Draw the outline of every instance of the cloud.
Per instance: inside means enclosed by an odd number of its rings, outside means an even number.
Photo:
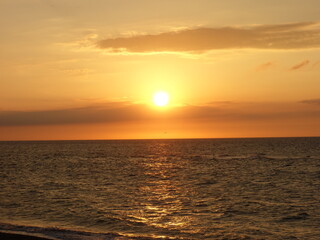
[[[98,48],[107,50],[114,53],[121,52],[141,53],[160,52],[200,52],[221,49],[258,48],[256,49],[295,49],[316,48],[320,47],[320,22],[309,22],[307,23],[296,23],[273,25],[262,25],[247,27],[233,27],[211,28],[206,28],[186,29],[179,31],[166,32],[152,35],[137,35],[129,37],[109,38],[99,41],[95,44]]]
[[[308,100],[304,100],[300,102],[302,103],[316,105],[320,106],[320,99],[310,99]]]
[[[210,101],[212,102],[208,102],[207,105],[226,105],[233,104],[233,102],[231,101]]]
[[[0,125],[7,126],[32,125],[48,125],[71,124],[91,123],[108,122],[135,121],[139,121],[143,115],[143,119],[147,118],[147,114],[144,113],[145,109],[140,106],[142,105],[134,105],[121,102],[117,103],[107,103],[102,107],[101,105],[79,108],[65,109],[59,110],[37,111],[4,111],[0,112]]]
[[[309,64],[309,60],[306,60],[302,62],[291,67],[290,70],[297,70],[302,68]]]
[[[79,124],[109,123],[132,122],[153,122],[156,124],[157,121],[190,121],[194,122],[209,121],[224,121],[228,122],[251,121],[261,121],[277,119],[306,118],[315,118],[320,120],[320,109],[316,106],[310,104],[309,107],[301,106],[298,104],[285,105],[277,104],[269,104],[255,103],[249,104],[228,102],[228,104],[220,104],[196,106],[190,105],[170,108],[163,111],[158,111],[145,105],[135,104],[127,102],[117,102],[109,104],[78,108],[42,111],[0,111],[0,126],[22,126]],[[301,101],[304,103],[320,104],[320,99]]]
[[[314,63],[313,68],[316,68],[320,66],[320,61],[318,61]]]
[[[269,62],[262,64],[258,66],[257,65],[256,71],[263,71],[269,69],[274,66],[274,63],[272,62]]]
[[[94,72],[92,69],[86,68],[67,68],[59,70],[65,74],[74,76],[78,76],[87,75]]]

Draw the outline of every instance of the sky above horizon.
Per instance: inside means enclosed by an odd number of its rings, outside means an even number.
[[[1,45],[0,66],[1,70],[0,87],[0,140],[105,139],[178,138],[320,136],[320,0],[289,0],[275,1],[233,0],[223,1],[201,0],[135,0],[68,0],[64,1],[52,0],[0,0]],[[158,107],[153,104],[152,97],[156,91],[166,91],[171,98],[167,107]]]

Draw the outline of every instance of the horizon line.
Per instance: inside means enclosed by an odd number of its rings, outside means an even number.
[[[272,137],[268,136],[270,137],[206,137],[200,138],[202,137],[188,138],[133,138],[103,139],[50,139],[28,140],[20,140],[22,139],[14,140],[0,140],[0,142],[44,142],[73,141],[133,141],[154,140],[208,140],[213,139],[211,140],[218,139],[264,139],[285,138],[320,138],[320,136],[290,136]]]

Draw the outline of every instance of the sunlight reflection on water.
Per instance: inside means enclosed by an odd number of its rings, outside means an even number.
[[[316,206],[319,195],[319,168],[320,144],[319,139],[255,139],[197,140],[104,141],[0,143],[1,156],[1,196],[0,221],[11,223],[32,223],[42,227],[56,227],[89,232],[122,234],[128,236],[197,239],[281,239],[292,236],[303,239],[315,239],[319,210]]]

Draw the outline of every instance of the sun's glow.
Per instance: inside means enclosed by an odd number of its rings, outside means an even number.
[[[163,91],[159,91],[154,94],[153,99],[155,105],[158,106],[162,107],[167,105],[169,102],[169,95],[168,93]]]

